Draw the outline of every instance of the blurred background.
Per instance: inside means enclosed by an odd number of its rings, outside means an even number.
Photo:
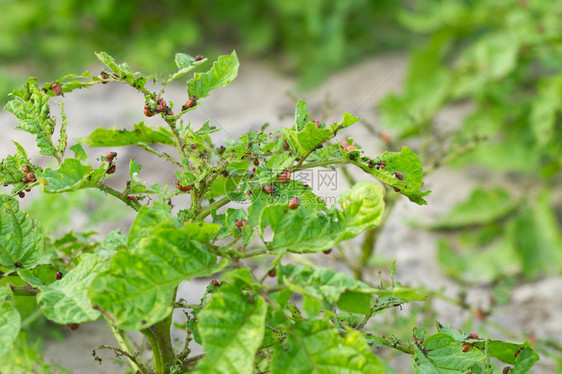
[[[0,16],[0,101],[5,104],[8,92],[23,85],[28,76],[37,76],[40,82],[49,82],[67,74],[101,70],[93,52],[103,50],[145,74],[174,72],[174,53],[203,54],[211,60],[236,48],[241,64],[240,77],[229,87],[218,91],[191,121],[204,121],[210,117],[235,137],[268,121],[275,127],[290,124],[297,97],[308,100],[312,113],[324,121],[338,119],[344,110],[361,117],[363,121],[341,137],[355,138],[370,157],[408,145],[418,154],[424,166],[426,187],[433,191],[425,208],[389,197],[388,221],[381,233],[374,231],[347,245],[361,266],[388,273],[391,260],[397,260],[398,281],[431,290],[431,306],[389,316],[383,331],[408,339],[415,324],[431,326],[435,320],[493,337],[532,342],[542,356],[536,373],[562,373],[562,298],[562,172],[562,2],[546,0],[378,0],[346,0],[164,1],[160,2],[101,0],[94,2],[63,0],[51,1],[2,1]],[[107,85],[65,101],[70,127],[80,122],[74,136],[85,136],[97,126],[141,121],[143,98],[116,86]],[[76,194],[72,199],[83,212],[83,224],[106,223],[107,211],[113,209],[115,218],[125,217],[112,207],[89,203],[100,197]],[[73,367],[64,350],[68,340],[49,344],[46,351],[67,367]],[[52,211],[55,201],[38,195],[30,211],[37,216]],[[406,356],[385,356],[395,372],[409,371]],[[16,124],[15,119],[5,111],[0,117],[0,125],[7,135]],[[14,152],[8,136],[2,140],[1,158]],[[343,185],[366,177],[345,172],[341,174]],[[22,352],[41,352],[46,345],[31,347],[21,340]],[[93,361],[90,369],[73,368],[73,372],[102,372]],[[51,218],[50,223],[54,238],[61,221]],[[147,175],[158,175],[158,168],[145,163]],[[89,237],[80,232],[72,241],[87,243]],[[336,266],[343,259],[333,256],[327,266]],[[120,114],[106,108],[119,101]],[[65,204],[55,209],[70,218]],[[183,88],[171,93],[180,100]],[[62,331],[50,337],[63,337]]]

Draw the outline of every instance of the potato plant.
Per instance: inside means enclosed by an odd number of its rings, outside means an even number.
[[[21,317],[13,302],[18,298],[35,298],[40,312],[51,321],[76,330],[82,323],[104,318],[120,346],[95,348],[108,348],[125,357],[135,373],[381,373],[387,370],[373,349],[386,346],[410,355],[414,373],[491,372],[490,359],[500,359],[516,373],[526,372],[539,358],[529,343],[510,343],[478,337],[437,323],[435,333],[416,328],[408,341],[378,334],[374,316],[407,303],[425,300],[423,292],[393,282],[387,287],[365,283],[331,269],[293,263],[286,255],[320,254],[380,224],[385,206],[384,193],[402,194],[419,205],[430,192],[422,190],[422,164],[409,148],[371,156],[358,145],[335,141],[336,134],[359,120],[347,112],[339,122],[326,124],[309,117],[305,102],[297,102],[294,124],[269,133],[265,127],[219,145],[213,142],[212,134],[219,130],[206,123],[197,127],[181,118],[199,106],[212,90],[226,86],[236,77],[239,63],[235,53],[219,57],[207,71],[196,72],[187,80],[185,102],[178,106],[163,97],[169,83],[205,66],[205,57],[176,54],[177,72],[160,81],[161,89],[153,91],[147,82],[157,77],[141,75],[103,52],[96,54],[105,67],[99,75],[69,75],[41,85],[31,77],[22,89],[15,90],[5,108],[19,119],[18,128],[34,135],[41,154],[53,157],[53,167],[42,168],[31,160],[18,142],[14,154],[1,161],[0,181],[12,190],[0,195],[0,340],[0,356],[9,352],[20,331]],[[64,198],[66,192],[96,188],[129,207],[136,217],[126,236],[115,230],[93,246],[67,245],[43,232],[41,223],[20,208],[19,201],[33,187]],[[66,134],[67,123],[62,104],[59,124],[51,114],[52,97],[107,82],[126,83],[145,97],[144,115],[162,119],[160,128],[141,122],[126,130],[100,127],[70,147]],[[338,203],[330,206],[307,185],[293,177],[297,171],[314,168],[336,168],[344,165],[359,168],[376,179],[357,183],[339,197]],[[146,185],[140,164],[131,158],[128,172],[116,168],[117,153],[113,151],[90,161],[83,146],[96,147],[137,146],[165,160],[178,181],[173,185]],[[197,304],[188,304],[177,296],[178,285],[186,280],[214,276]],[[174,347],[171,339],[172,313],[176,308],[185,311],[186,344]],[[152,359],[144,360],[126,331],[139,330],[151,345]],[[106,182],[118,173],[129,173],[125,188],[119,191]],[[190,342],[201,344],[205,354],[192,355]],[[188,195],[188,205],[178,206],[178,196]],[[154,144],[171,147],[166,152]]]

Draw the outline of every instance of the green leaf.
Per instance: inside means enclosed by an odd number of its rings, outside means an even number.
[[[559,273],[562,265],[562,235],[556,215],[553,209],[554,204],[550,196],[550,191],[545,188],[539,193],[533,207],[525,207],[520,214],[515,220],[515,227],[512,233],[512,238],[516,251],[520,256],[521,262],[523,266],[523,272],[526,277],[532,278],[538,275],[555,274]]]
[[[29,268],[38,262],[43,252],[43,238],[41,226],[39,222],[33,219],[26,213],[20,210],[17,199],[4,195],[0,195],[0,258],[2,266],[11,269],[16,269],[15,263],[19,262],[22,268]]]
[[[87,71],[80,75],[74,74],[69,74],[58,79],[57,82],[62,86],[64,94],[79,88],[83,88],[88,87],[93,85],[101,79],[97,77],[92,77],[90,73]],[[50,87],[51,83],[45,83],[42,88],[48,92],[51,92]]]
[[[383,182],[395,188],[399,189],[400,193],[406,196],[412,201],[423,206],[428,203],[422,198],[426,196],[432,191],[421,191],[423,172],[422,166],[420,161],[416,154],[407,147],[403,146],[400,152],[386,152],[374,159],[375,162],[386,162],[385,168],[377,169],[376,167],[370,168],[364,164],[357,164],[364,170]],[[393,173],[398,172],[402,174],[403,179],[401,180]]]
[[[87,296],[88,290],[93,280],[105,267],[104,263],[95,255],[86,253],[81,255],[79,264],[73,269],[68,272],[61,280],[54,282],[47,286],[40,287],[42,292],[38,294],[37,299],[43,313],[49,320],[62,324],[71,323],[78,323],[95,320],[101,315],[99,311],[92,309],[90,302]]]
[[[519,346],[524,348],[520,351],[515,360],[514,366],[511,371],[514,374],[524,374],[529,372],[530,368],[534,366],[534,365],[540,358],[534,349],[532,349],[528,342],[523,345],[524,346]]]
[[[152,231],[146,239],[139,242],[134,250],[116,252],[108,269],[97,276],[91,284],[89,295],[93,304],[99,306],[111,315],[116,324],[122,328],[130,330],[137,330],[148,327],[165,318],[173,311],[172,302],[173,289],[180,283],[198,276],[210,275],[222,268],[227,262],[216,264],[216,258],[207,247],[196,241],[188,230],[181,228],[163,228]]]
[[[351,292],[356,295],[359,294],[364,294],[368,296],[368,306],[359,313],[367,314],[371,308],[370,301],[372,293],[377,293],[381,290],[374,289],[362,282],[354,280],[346,274],[326,268],[314,268],[309,266],[288,264],[290,265],[280,266],[279,276],[279,282],[295,292],[334,304],[338,303],[341,296],[347,292]],[[346,304],[348,298],[354,295],[348,294],[343,302]],[[350,311],[349,309],[342,308],[343,310]]]
[[[537,98],[533,103],[530,119],[530,126],[537,142],[540,146],[544,146],[548,144],[552,141],[555,134],[556,126],[559,117],[562,112],[562,103],[559,101],[562,96],[562,73],[544,78],[538,84],[539,90]]]
[[[263,340],[265,328],[265,321],[267,306],[263,299],[259,297],[255,297],[252,303],[247,295],[243,292],[240,284],[223,285],[212,297],[209,303],[198,315],[199,321],[198,325],[203,347],[207,355],[196,368],[198,373],[253,373],[255,355]]]
[[[444,325],[438,322],[437,322],[436,326],[439,332],[442,332],[447,334],[454,338],[457,342],[462,342],[466,341],[469,334],[459,331],[454,330],[453,328],[447,325]],[[419,340],[423,340],[425,336],[425,334],[422,336],[416,333],[417,336]]]
[[[11,350],[14,343],[19,333],[21,324],[21,318],[16,308],[12,304],[5,302],[0,305],[0,357],[1,357]]]
[[[207,243],[213,240],[216,236],[220,230],[221,226],[217,224],[209,223],[202,221],[196,221],[192,222],[188,222],[184,223],[184,229],[190,234],[193,239],[198,241],[202,243]]]
[[[13,297],[13,293],[11,289],[7,284],[2,284],[4,285],[0,285],[0,303],[1,303],[12,298]]]
[[[343,217],[346,223],[344,230],[338,237],[338,242],[352,238],[369,229],[376,227],[380,224],[384,211],[385,204],[382,190],[378,184],[370,181],[362,181],[357,183],[350,189],[341,194],[338,198],[339,203],[343,209]]]
[[[521,46],[518,40],[509,33],[498,33],[490,33],[479,38],[464,52],[458,60],[455,72],[458,77],[454,87],[454,97],[460,97],[484,89],[485,85],[490,82],[497,82],[513,71],[517,65],[517,57]]]
[[[55,121],[51,118],[48,104],[49,96],[39,89],[36,78],[29,78],[23,89],[19,90],[14,90],[12,94],[15,98],[6,104],[5,109],[15,115],[18,119],[19,123],[16,129],[27,131],[37,137],[37,143],[41,154],[58,157],[58,153],[52,141],[51,137],[55,128]]]
[[[238,74],[239,62],[235,51],[233,51],[231,55],[220,56],[218,59],[213,65],[210,70],[205,73],[196,73],[192,79],[187,82],[187,89],[190,96],[195,96],[200,99],[208,96],[210,91],[219,88],[227,86]]]
[[[492,282],[503,276],[515,275],[519,274],[523,266],[512,240],[513,234],[514,224],[510,224],[506,231],[506,236],[495,242],[483,248],[479,248],[470,243],[466,243],[461,238],[458,251],[451,244],[443,240],[438,242],[438,261],[448,275],[460,280],[474,284],[485,282]]]
[[[324,201],[321,197],[314,194],[310,188],[304,187],[303,183],[295,180],[290,181],[282,184],[278,183],[274,195],[267,194],[262,190],[254,191],[252,197],[252,204],[248,209],[248,224],[258,226],[260,222],[260,218],[261,214],[265,208],[274,204],[287,204],[295,196],[299,198],[301,207],[315,207],[315,209],[326,209],[326,205]],[[258,170],[255,177],[251,180],[260,180],[260,183],[267,183],[271,178],[275,178],[278,172],[272,172],[262,173]]]
[[[179,78],[207,61],[207,57],[195,62],[195,58],[189,55],[181,53],[177,53],[175,57],[175,61],[177,66],[178,66],[179,70],[177,71],[168,78],[168,82],[172,81]]]
[[[117,79],[121,80],[137,88],[143,88],[146,82],[146,79],[152,77],[146,77],[142,76],[139,72],[132,73],[130,67],[125,63],[117,64],[112,56],[105,52],[96,52],[96,55],[100,61],[106,65],[112,72],[116,74]]]
[[[148,237],[150,232],[161,222],[179,222],[173,218],[170,213],[170,208],[167,204],[161,203],[155,203],[152,207],[142,206],[139,210],[136,218],[131,227],[129,232],[127,245],[130,249],[137,247],[142,240]]]
[[[354,237],[364,230],[378,226],[382,217],[384,206],[382,189],[377,183],[370,181],[363,181],[356,184],[348,191],[340,196],[338,200],[343,208],[343,212],[335,206],[329,209],[325,208],[320,210],[317,205],[310,205],[302,204],[296,209],[288,209],[286,205],[271,205],[264,208],[260,217],[260,235],[266,227],[270,226],[273,231],[273,240],[267,244],[269,248],[275,251],[287,251],[303,253],[316,252],[327,250],[337,243]]]
[[[423,300],[426,298],[418,292],[411,289],[399,287],[388,289],[373,288],[362,282],[352,279],[349,275],[326,268],[317,268],[301,265],[290,265],[281,266],[278,277],[280,284],[283,284],[293,291],[303,294],[303,295],[325,301],[331,304],[337,304],[340,309],[354,313],[366,314],[370,312],[372,295],[376,295],[386,297],[393,297],[406,302],[414,300]]]
[[[17,150],[15,155],[10,155],[4,159],[0,165],[0,182],[3,183],[15,184],[17,189],[19,190],[23,189],[24,184],[21,181],[21,179],[24,175],[22,169],[26,165],[31,168],[31,172],[35,172],[34,167],[29,161],[27,154],[22,146],[18,143],[14,142],[16,146]]]
[[[308,114],[309,112],[306,106],[306,102],[300,99],[297,103],[295,113],[295,130],[300,131],[302,131],[307,123],[308,123]]]
[[[358,332],[350,331],[341,338],[338,333],[326,320],[309,320],[304,322],[296,322],[287,333],[287,337],[282,344],[275,345],[272,363],[272,373],[307,373],[329,373],[337,374],[344,373],[378,373],[383,374],[383,367],[378,357],[373,354],[362,336]]]
[[[56,149],[62,157],[64,156],[67,145],[67,135],[66,131],[67,123],[67,119],[66,115],[64,111],[64,103],[60,103],[62,122],[60,130],[60,134],[59,143]]]
[[[127,187],[128,193],[141,193],[147,191],[146,186],[146,182],[138,176],[141,168],[142,168],[142,165],[138,163],[135,159],[131,159],[129,166],[129,183]]]
[[[105,177],[106,169],[100,168],[95,170],[89,165],[77,159],[65,159],[57,170],[53,170],[48,168],[38,176],[38,180],[42,183],[44,192],[51,193],[59,193],[78,190],[95,186]]]
[[[169,130],[159,127],[157,131],[154,130],[142,122],[134,125],[133,130],[118,130],[114,127],[110,129],[100,127],[94,130],[88,137],[76,139],[80,143],[93,147],[119,146],[136,145],[140,143],[151,144],[158,144],[175,145],[173,137]]]
[[[514,211],[518,205],[518,201],[513,198],[506,189],[500,188],[489,189],[475,188],[467,200],[458,204],[448,213],[434,222],[427,225],[423,225],[423,227],[434,229],[456,229],[469,226],[482,225],[495,222]]]
[[[303,121],[306,113],[302,107],[302,101],[297,104],[296,122],[294,127],[285,129],[284,133],[291,147],[295,149],[301,157],[306,157],[309,153],[328,140],[334,137],[338,131],[350,126],[359,120],[359,119],[348,113],[344,113],[344,118],[340,122],[332,124],[327,128],[319,128],[315,122],[308,122],[303,125],[298,121]]]
[[[116,229],[107,234],[105,238],[101,241],[100,245],[100,249],[103,249],[111,251],[116,251],[122,247],[126,247],[128,238],[120,233],[122,229]]]
[[[73,151],[77,160],[84,161],[87,159],[87,155],[85,151],[81,145],[80,144],[76,144],[72,146],[69,149]]]
[[[426,338],[423,344],[423,350],[418,346],[414,344],[415,352],[411,357],[411,362],[414,374],[435,374],[433,373],[451,374],[464,372],[474,365],[485,360],[486,356],[482,352],[475,348],[473,348],[467,352],[463,352],[462,343],[457,341],[451,336],[445,333],[438,333]]]
[[[175,58],[176,65],[178,66],[178,69],[182,69],[190,66],[195,62],[195,58],[187,54],[183,53],[176,53]]]

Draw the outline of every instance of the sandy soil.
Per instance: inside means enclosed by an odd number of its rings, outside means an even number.
[[[378,100],[390,92],[399,90],[405,73],[405,60],[403,56],[389,55],[366,61],[334,76],[312,92],[300,95],[294,92],[295,80],[280,76],[261,63],[242,61],[239,77],[229,87],[213,92],[200,109],[190,113],[188,118],[196,127],[209,119],[211,124],[225,129],[216,136],[216,143],[221,145],[222,139],[238,137],[249,129],[257,129],[266,121],[274,128],[292,123],[295,98],[306,99],[313,113],[324,120],[337,120],[345,110],[377,126],[377,117],[374,107]],[[474,185],[491,183],[484,174],[472,175],[447,169],[440,169],[425,179],[426,188],[432,190],[427,206],[418,206],[403,198],[398,203],[377,244],[376,253],[383,258],[397,260],[398,272],[395,279],[404,284],[423,285],[433,290],[444,289],[446,294],[455,297],[461,288],[445,276],[436,262],[436,242],[438,238],[434,233],[413,229],[404,223],[405,219],[433,219],[444,213],[456,203],[466,198]],[[143,98],[131,88],[120,84],[108,84],[81,91],[63,98],[69,124],[69,139],[86,136],[98,126],[127,128],[142,120],[153,126],[160,125],[156,116],[148,120],[142,113]],[[513,332],[524,331],[533,333],[537,336],[559,338],[562,334],[561,298],[557,297],[562,286],[562,278],[550,278],[520,286],[513,292],[511,304],[497,311],[492,319]],[[104,360],[101,366],[91,358],[92,347],[102,344],[116,344],[108,328],[102,322],[84,323],[77,332],[69,333],[66,341],[49,343],[45,352],[47,359],[60,364],[76,373],[122,373],[125,369],[112,363],[110,352],[99,354]],[[118,148],[117,170],[126,170],[132,156],[145,166],[140,174],[150,183],[171,184],[175,181],[174,175],[144,151],[130,148]],[[2,112],[0,118],[3,135],[0,139],[0,159],[16,150],[9,140],[13,139],[29,147],[34,147],[34,140],[24,132],[12,130],[17,122],[10,113]],[[355,137],[372,156],[384,151],[384,144],[378,139],[371,136],[363,126],[357,125],[339,135],[342,139],[347,136]],[[469,315],[450,304],[443,302],[435,302],[435,309],[439,311],[439,321],[459,328]],[[181,285],[178,297],[197,303],[209,279],[198,279]],[[473,287],[468,290],[468,302],[485,307],[489,300],[490,290],[486,287]],[[460,105],[443,112],[443,126],[455,126],[469,107]],[[187,95],[182,86],[172,86],[166,96],[167,100],[182,103]],[[408,356],[400,355],[392,358],[392,366],[399,371],[410,372]],[[532,373],[553,373],[552,363],[545,357]],[[319,257],[323,265],[342,268],[335,255]],[[322,194],[336,196],[346,188],[342,175],[338,175],[338,187],[336,191],[318,191]],[[109,150],[105,149],[88,149],[90,159],[95,159]],[[121,189],[125,181],[117,175],[111,183]],[[34,153],[33,159],[46,166],[46,159]],[[184,335],[182,331],[174,330],[174,336],[179,340]],[[377,283],[376,271],[371,271],[369,278]],[[174,318],[182,323],[182,314],[178,311]],[[357,241],[345,244],[346,248],[352,248]],[[129,222],[123,222],[123,228],[129,227]],[[502,337],[491,330],[491,336]],[[355,174],[358,178],[365,179],[365,175]],[[401,312],[408,316],[408,307]]]

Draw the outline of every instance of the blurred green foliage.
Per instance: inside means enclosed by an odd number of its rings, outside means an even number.
[[[435,134],[435,117],[445,106],[468,98],[474,105],[452,143],[458,147],[473,137],[488,138],[473,151],[460,157],[459,164],[476,163],[496,171],[509,170],[538,175],[548,178],[553,177],[560,171],[562,164],[562,71],[560,64],[562,56],[562,3],[545,0],[521,0],[417,1],[415,11],[401,12],[399,19],[411,31],[429,34],[428,41],[412,53],[405,90],[402,94],[388,96],[379,107],[384,124],[400,131],[402,137]]]
[[[426,165],[433,159],[435,167],[446,162],[458,166],[478,165],[493,173],[510,173],[513,180],[535,186],[524,191],[525,197],[517,200],[502,190],[476,190],[470,198],[453,209],[449,214],[433,224],[436,229],[458,230],[455,240],[440,243],[438,260],[448,274],[467,282],[491,282],[510,275],[532,278],[559,273],[562,265],[562,231],[553,208],[553,190],[559,188],[562,166],[562,28],[562,3],[545,0],[482,0],[464,1],[458,0],[436,1],[416,1],[413,10],[400,12],[399,20],[411,31],[428,34],[427,42],[412,52],[404,92],[386,97],[379,107],[383,124],[397,131],[396,142],[409,138],[423,139],[419,152]],[[459,128],[437,124],[437,116],[445,108],[460,101],[469,102],[473,105]]]
[[[406,32],[398,27],[394,17],[401,3],[390,0],[351,0],[347,1],[325,0],[302,1],[298,0],[271,0],[241,1],[223,0],[186,2],[170,0],[160,2],[104,0],[89,2],[66,0],[51,2],[31,0],[23,2],[15,1],[3,2],[0,17],[0,59],[5,68],[0,75],[0,93],[3,97],[15,87],[20,86],[29,74],[40,75],[42,82],[85,67],[95,50],[104,50],[141,70],[150,71],[175,69],[167,63],[177,51],[198,51],[202,54],[216,54],[219,50],[236,48],[240,55],[271,58],[280,69],[300,75],[302,87],[309,87],[323,79],[332,71],[357,61],[367,54],[403,45],[408,41]]]

